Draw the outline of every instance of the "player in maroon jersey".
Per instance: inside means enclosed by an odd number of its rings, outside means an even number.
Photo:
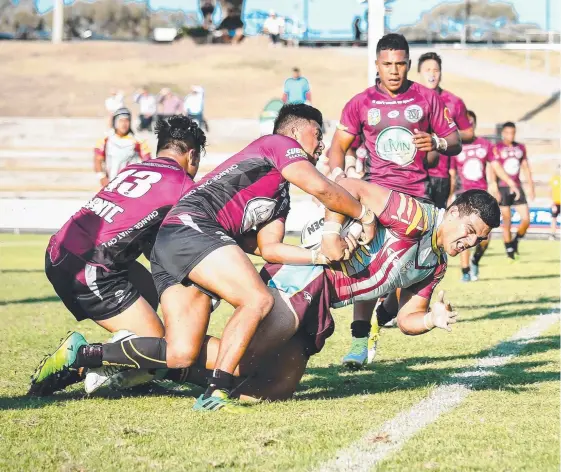
[[[168,214],[159,231],[151,257],[153,277],[159,294],[166,323],[166,340],[153,337],[142,337],[135,340],[135,352],[139,353],[138,360],[130,361],[130,354],[118,344],[94,351],[89,367],[99,367],[104,363],[150,369],[164,365],[178,368],[190,366],[196,362],[208,326],[211,302],[207,292],[227,301],[236,308],[224,331],[214,372],[209,378],[209,388],[196,404],[205,399],[204,409],[215,410],[229,405],[228,391],[233,382],[233,374],[258,325],[271,309],[274,301],[249,259],[236,242],[246,234],[257,228],[258,253],[270,262],[287,262],[295,264],[321,263],[318,252],[283,244],[284,223],[289,207],[289,182],[319,199],[327,207],[363,222],[366,243],[374,236],[374,215],[342,188],[324,177],[313,166],[323,147],[321,130],[322,118],[320,111],[306,104],[283,106],[275,122],[274,134],[260,138],[216,168],[193,187]]]
[[[535,192],[533,179],[527,157],[526,147],[522,144],[515,141],[516,135],[515,123],[507,122],[503,124],[501,133],[502,141],[496,144],[493,150],[493,159],[496,163],[494,169],[498,165],[505,171],[507,179],[498,175],[499,204],[501,208],[503,223],[503,235],[507,257],[513,261],[518,251],[519,240],[523,238],[528,228],[530,221],[528,204],[520,179],[520,172],[524,171],[528,187],[528,195],[531,201],[535,198]],[[518,229],[513,239],[511,232],[511,207],[515,208],[521,218]]]
[[[158,139],[156,159],[130,165],[124,169],[104,188],[88,202],[50,239],[45,258],[45,272],[54,289],[65,305],[78,321],[90,319],[110,332],[128,330],[140,336],[164,337],[164,329],[156,312],[158,297],[151,274],[136,259],[144,252],[148,257],[163,219],[174,204],[194,186],[193,179],[198,171],[200,155],[204,150],[206,139],[204,132],[188,117],[177,115],[158,122],[155,129]],[[47,394],[50,386],[34,376],[30,390],[31,394]]]
[[[427,154],[434,150],[446,155],[456,155],[462,150],[459,133],[450,113],[437,92],[407,79],[410,67],[409,46],[402,34],[386,34],[378,43],[376,65],[379,77],[375,85],[353,97],[344,107],[339,125],[332,142],[330,153],[330,165],[332,170],[340,168],[337,172],[343,176],[344,156],[357,135],[361,136],[368,153],[365,168],[364,180],[420,198],[428,198],[429,181],[427,167]],[[342,363],[352,365],[367,363],[368,338],[371,328],[371,320],[375,302],[355,304],[353,322],[351,328],[353,339],[350,356],[345,356]],[[393,296],[385,303],[395,305],[396,301]],[[395,314],[394,307],[388,310]]]
[[[420,56],[418,60],[418,71],[421,78],[420,83],[428,88],[436,91],[450,112],[451,117],[457,125],[463,144],[471,141],[474,136],[474,131],[468,119],[466,107],[462,99],[448,91],[441,88],[440,85],[442,77],[442,61],[439,55],[433,52],[429,52]],[[442,154],[439,159],[438,165],[428,170],[430,186],[429,188],[430,198],[438,208],[445,208],[450,194],[450,185],[451,185],[449,172],[450,166],[450,156]]]

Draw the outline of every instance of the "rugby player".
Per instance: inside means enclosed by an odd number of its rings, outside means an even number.
[[[462,99],[448,91],[441,88],[440,85],[442,78],[442,61],[440,56],[433,52],[429,52],[420,56],[418,60],[418,71],[420,75],[420,83],[426,87],[437,92],[447,108],[459,131],[461,139],[464,144],[473,140],[474,136],[474,131],[468,119],[466,107]],[[438,208],[446,208],[448,199],[452,194],[450,188],[451,183],[449,174],[450,164],[450,155],[440,154],[438,165],[428,170],[429,176],[429,194],[430,198]]]
[[[321,127],[323,123],[321,112],[308,104],[284,105],[275,121],[274,134],[261,137],[208,174],[171,210],[160,228],[151,257],[152,273],[162,306],[166,329],[166,338],[138,338],[135,343],[134,362],[120,343],[91,347],[98,357],[90,367],[101,367],[101,359],[110,364],[150,369],[161,367],[181,368],[193,365],[198,357],[209,322],[211,299],[208,294],[214,294],[237,308],[224,330],[215,369],[209,379],[207,392],[198,399],[195,408],[212,410],[228,405],[228,393],[233,383],[233,374],[258,325],[275,303],[249,259],[236,242],[246,234],[257,228],[258,254],[270,262],[298,264],[327,263],[321,252],[283,244],[284,223],[289,207],[289,182],[315,197],[328,208],[361,221],[365,232],[363,242],[369,242],[374,234],[374,214],[341,187],[324,177],[313,165],[323,149]]]
[[[420,198],[427,198],[429,185],[426,154],[434,150],[446,155],[455,155],[462,151],[459,133],[450,113],[437,92],[407,79],[410,67],[409,46],[403,35],[391,33],[381,38],[377,45],[376,67],[379,75],[375,85],[352,98],[344,107],[338,128],[335,132],[330,152],[330,166],[334,174],[344,174],[343,170],[345,155],[357,135],[361,136],[368,154],[365,164],[364,180]],[[353,322],[351,326],[352,340],[350,352],[343,359],[343,364],[349,367],[360,367],[368,361],[368,339],[372,327],[371,322],[375,301],[367,303],[357,303],[354,308]],[[386,316],[386,312],[395,313],[396,298],[392,296],[385,302],[387,307],[379,306],[380,316]]]
[[[122,330],[128,330],[140,336],[163,337],[165,329],[155,311],[158,304],[158,296],[150,273],[136,260],[143,252],[149,257],[159,227],[171,207],[192,188],[199,165],[200,154],[204,151],[206,140],[204,132],[189,118],[178,114],[159,121],[154,129],[158,137],[157,159],[130,165],[87,203],[51,238],[46,251],[45,272],[55,291],[66,307],[79,322],[88,318],[112,333]],[[41,364],[32,378],[29,394],[45,395],[52,392],[51,382],[43,380],[52,372],[46,358]],[[80,379],[73,375],[66,380],[70,383]]]
[[[151,158],[150,150],[147,143],[136,138],[131,128],[131,112],[126,108],[120,108],[115,111],[112,121],[113,127],[111,134],[99,140],[94,150],[94,170],[99,180],[101,186],[104,187],[125,167],[130,164],[147,160]]]
[[[490,230],[500,224],[500,212],[496,200],[485,191],[471,190],[460,195],[447,210],[439,210],[410,196],[355,179],[344,179],[340,183],[375,212],[378,219],[376,236],[369,245],[359,247],[350,260],[325,266],[308,266],[265,264],[261,276],[275,302],[272,310],[259,326],[235,373],[243,377],[232,384],[232,395],[278,400],[290,398],[302,377],[309,357],[321,350],[335,327],[329,308],[345,306],[356,301],[376,298],[402,287],[397,325],[407,335],[423,334],[437,327],[450,331],[457,315],[449,303],[444,302],[442,292],[430,309],[429,303],[433,290],[445,273],[448,255],[453,257],[487,238]],[[195,365],[176,378],[205,386],[205,372],[216,368],[219,346],[218,339],[207,337],[203,350]],[[116,362],[99,355],[92,346],[75,343],[68,349],[62,349],[54,355],[64,370],[94,363]],[[344,257],[339,234],[343,216],[327,211],[322,247],[334,260]],[[140,362],[139,339],[129,339],[122,346],[135,362]],[[216,409],[220,406],[210,397],[200,400],[207,409]],[[230,402],[224,405],[225,410],[238,411],[238,406]]]
[[[522,144],[515,141],[516,133],[515,123],[507,122],[503,124],[501,133],[502,141],[496,144],[493,149],[493,160],[497,163],[493,167],[495,171],[499,166],[505,171],[507,179],[498,174],[499,203],[503,220],[503,236],[507,257],[511,260],[515,260],[515,256],[518,252],[519,240],[524,237],[530,223],[529,210],[525,194],[520,181],[520,172],[524,172],[528,187],[528,196],[532,201],[535,197],[535,192],[533,179],[527,157],[526,147]],[[512,239],[511,228],[511,207],[515,208],[521,218],[516,235]]]

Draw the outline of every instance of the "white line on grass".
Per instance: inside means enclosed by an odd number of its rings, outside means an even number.
[[[479,359],[476,364],[474,370],[460,374],[452,375],[446,383],[438,387],[426,398],[420,401],[409,410],[400,413],[392,419],[383,424],[379,429],[369,431],[359,440],[348,447],[338,451],[335,459],[331,460],[320,466],[318,470],[322,472],[347,471],[369,471],[390,454],[402,448],[409,439],[421,430],[438,419],[442,415],[456,408],[471,393],[472,389],[480,379],[493,374],[495,369],[505,365],[523,349],[524,345],[530,342],[559,320],[559,314],[553,313],[545,315],[541,315],[531,324],[523,328],[507,341],[503,341],[494,348],[488,356]]]

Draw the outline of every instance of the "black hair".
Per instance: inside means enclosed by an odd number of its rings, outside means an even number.
[[[475,112],[471,110],[467,110],[467,114],[468,116],[473,118],[475,124],[476,122],[477,124],[477,118]]]
[[[285,104],[280,110],[274,123],[273,134],[282,134],[287,131],[287,127],[294,125],[294,122],[298,120],[316,121],[322,129],[323,127],[323,118],[321,112],[315,107],[305,104]]]
[[[421,55],[418,60],[418,71],[419,73],[421,69],[421,65],[426,61],[429,60],[433,60],[437,62],[440,70],[441,68],[442,70],[442,60],[440,56],[437,53],[433,52],[429,52]]]
[[[516,129],[516,127],[514,123],[510,121],[509,121],[507,122],[506,122],[502,125],[501,130],[502,130],[509,127],[512,128]]]
[[[380,51],[385,50],[404,50],[409,57],[409,46],[407,41],[403,35],[395,33],[390,33],[385,35],[378,41],[376,49],[376,55],[379,55]]]
[[[448,208],[457,207],[461,216],[469,215],[474,213],[482,219],[485,224],[491,228],[497,228],[500,224],[500,209],[496,199],[487,192],[479,189],[473,189],[461,193]]]
[[[195,121],[184,115],[174,115],[159,119],[155,126],[154,131],[158,138],[157,147],[157,153],[165,149],[169,149],[182,154],[186,153],[191,149],[195,149],[200,153],[204,153],[206,142],[206,135],[200,128]]]
[[[300,69],[297,67],[293,67],[292,71],[295,72],[300,73]]]

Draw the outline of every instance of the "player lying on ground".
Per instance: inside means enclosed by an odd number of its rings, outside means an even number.
[[[372,207],[378,218],[376,236],[372,242],[357,249],[350,260],[325,266],[305,266],[266,264],[260,274],[275,302],[272,310],[260,325],[236,373],[245,377],[230,393],[270,399],[288,398],[294,391],[304,371],[309,355],[320,351],[335,327],[329,308],[378,297],[402,287],[398,323],[403,332],[410,335],[422,334],[436,327],[450,330],[450,324],[455,322],[456,313],[442,298],[429,309],[429,301],[434,288],[444,275],[447,255],[454,256],[486,239],[491,229],[499,225],[500,215],[496,200],[485,191],[473,190],[460,195],[448,210],[437,210],[432,204],[422,203],[407,195],[353,179],[344,179],[341,184],[359,198],[362,203]],[[70,336],[51,357],[51,372],[63,372],[81,367],[99,367],[103,365],[118,365],[135,368],[146,364],[137,339],[130,339],[117,344],[90,345],[76,336]],[[194,369],[171,369],[168,378],[203,384],[201,370],[215,368],[218,354],[218,340],[208,338]],[[347,249],[339,234],[344,217],[328,211],[321,248],[335,259],[340,259]],[[200,400],[205,409],[235,408],[231,401],[221,404],[209,397]],[[155,370],[160,364],[152,363],[146,367]]]
[[[156,159],[131,165],[124,169],[83,207],[50,239],[45,258],[45,272],[56,293],[78,321],[90,319],[110,332],[129,330],[141,336],[163,337],[164,329],[156,312],[158,297],[151,274],[136,260],[143,252],[149,256],[159,227],[170,208],[194,185],[193,179],[198,171],[200,155],[204,150],[206,139],[204,132],[189,118],[177,115],[158,122],[155,129],[158,139]],[[32,379],[30,394],[47,394],[51,392],[40,376]],[[65,380],[71,384],[78,379],[74,374]]]
[[[135,346],[144,359],[137,367],[143,368],[164,367],[188,367],[196,362],[207,330],[211,308],[211,297],[200,291],[199,287],[229,302],[237,309],[226,326],[221,343],[222,348],[205,399],[216,389],[228,390],[233,381],[233,373],[259,323],[271,309],[274,302],[251,262],[235,240],[256,228],[259,253],[266,261],[299,264],[326,263],[320,252],[283,244],[284,222],[289,209],[289,182],[314,196],[327,207],[362,221],[366,232],[365,243],[372,239],[374,231],[374,215],[341,187],[327,179],[315,169],[314,165],[323,148],[321,129],[323,120],[319,110],[304,104],[283,106],[276,120],[273,135],[261,137],[206,176],[172,209],[160,228],[151,257],[152,273],[161,301],[166,331],[166,340],[154,337],[137,339]],[[224,399],[217,396],[215,402],[224,403]],[[50,371],[49,361],[42,370]]]

